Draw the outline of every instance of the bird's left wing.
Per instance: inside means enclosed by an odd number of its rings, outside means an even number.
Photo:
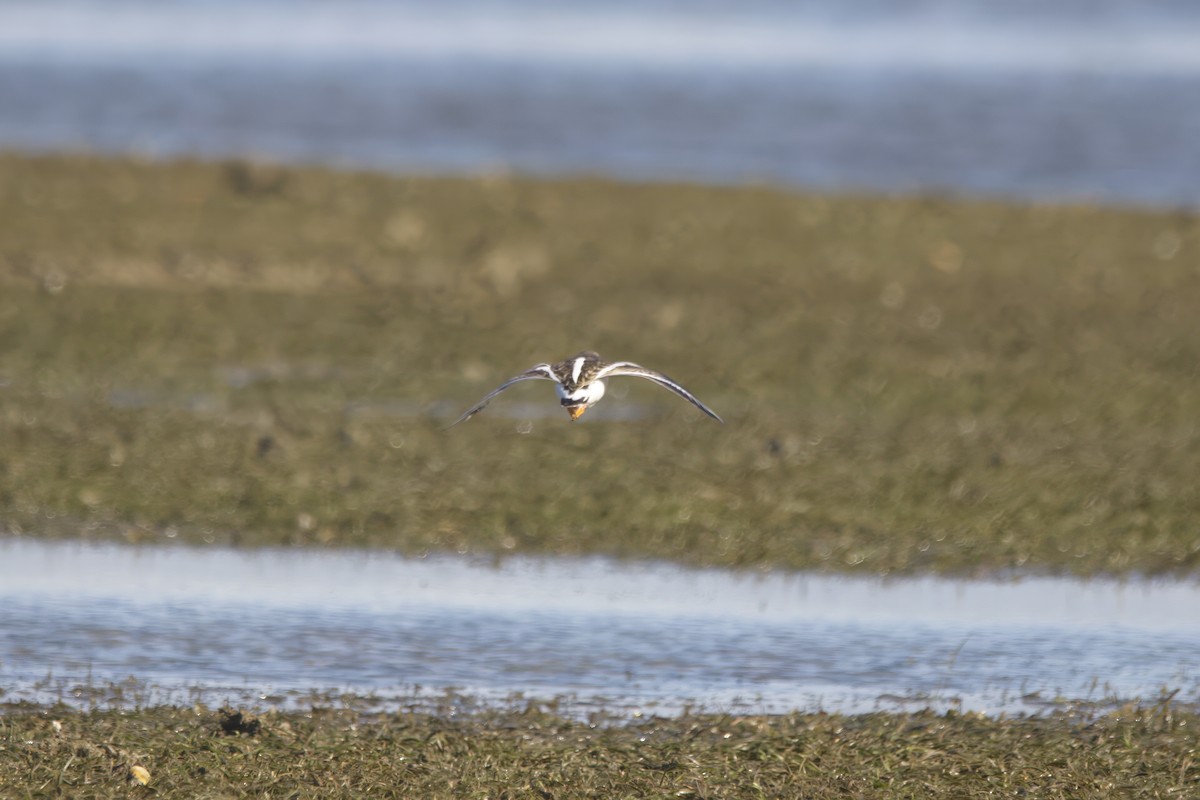
[[[492,399],[512,385],[522,381],[534,379],[557,380],[549,364],[541,363],[506,381],[483,398],[475,405],[469,409],[458,419],[448,427],[452,427],[468,419],[485,408]]]
[[[631,362],[615,362],[602,367],[597,374],[595,379],[618,376],[630,376],[646,378],[674,392],[691,403],[717,422],[723,423],[723,419],[710,409],[677,382],[664,374],[641,366]]]

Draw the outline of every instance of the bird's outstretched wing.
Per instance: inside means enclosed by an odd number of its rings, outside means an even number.
[[[723,423],[723,419],[706,406],[692,394],[672,379],[661,373],[641,366],[631,362],[615,362],[602,367],[597,374],[595,379],[618,376],[630,376],[646,378],[674,392],[691,403],[717,422]]]
[[[557,380],[549,364],[541,363],[506,381],[483,398],[479,402],[469,409],[458,419],[448,427],[452,427],[468,419],[485,408],[492,399],[513,384],[527,380],[536,379]]]

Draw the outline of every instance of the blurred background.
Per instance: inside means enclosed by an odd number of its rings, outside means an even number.
[[[491,692],[600,692],[632,702],[758,697],[757,709],[875,709],[887,694],[930,705],[1028,711],[1047,697],[1150,697],[1165,686],[1198,697],[1195,583],[1133,617],[1119,616],[1131,587],[1101,581],[1104,604],[1073,580],[1014,584],[1030,611],[1015,622],[980,612],[1015,604],[989,594],[947,624],[936,610],[962,601],[964,583],[896,583],[920,602],[886,591],[879,575],[1195,576],[1200,568],[1200,325],[1200,5],[1190,0],[578,0],[343,0],[6,0],[0,7],[0,527],[1,670],[13,697],[47,702],[132,675],[164,685],[172,702],[197,685],[236,686],[253,699],[272,687],[378,692],[410,684]],[[524,383],[451,432],[445,426],[506,377],[587,349],[668,372],[727,420],[720,426],[648,381],[618,380],[580,423],[569,422],[544,382]],[[677,574],[678,565],[789,571],[775,595],[742,571]],[[549,586],[576,605],[529,611],[529,588]],[[77,547],[78,540],[194,544],[197,548]],[[686,599],[645,619],[643,591]],[[818,592],[810,571],[861,576]],[[510,563],[498,579],[464,555]],[[480,581],[488,589],[464,612],[460,599]],[[723,590],[751,611],[729,617]],[[865,599],[845,616],[848,590]],[[1074,610],[1107,608],[1099,622]]]
[[[512,171],[727,183],[758,181],[824,190],[934,191],[1043,200],[1069,198],[1167,206],[1195,206],[1200,197],[1200,7],[1185,0],[1057,0],[1053,2],[978,0],[755,0],[751,2],[482,0],[423,2],[285,0],[66,0],[51,3],[14,1],[0,5],[0,147],[30,151],[80,150],[160,156],[246,157],[425,173]]]

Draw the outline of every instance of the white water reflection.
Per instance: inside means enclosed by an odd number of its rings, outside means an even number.
[[[406,559],[391,554],[319,551],[152,548],[41,542],[0,538],[0,678],[8,700],[85,700],[79,688],[136,678],[157,699],[261,697],[279,693],[330,690],[370,695],[402,705],[418,691],[455,690],[486,699],[521,693],[536,698],[566,697],[579,707],[785,711],[794,709],[856,712],[878,708],[959,707],[994,713],[1038,710],[1052,701],[1156,698],[1162,690],[1179,689],[1178,701],[1200,702],[1200,587],[1193,583],[1029,578],[1012,582],[741,573],[600,560],[507,559],[498,565],[448,557]]]
[[[122,410],[151,408],[179,410],[200,415],[230,415],[229,397],[214,393],[184,393],[139,389],[117,388],[107,394],[109,406]],[[405,400],[378,401],[356,400],[342,406],[342,413],[346,418],[411,419],[430,418],[452,422],[465,410],[467,400],[442,400],[433,401]],[[529,422],[547,419],[566,419],[565,413],[551,393],[541,402],[519,402],[509,398],[488,406],[488,416]],[[599,406],[588,414],[588,421],[639,421],[659,416],[661,406],[635,403],[623,398],[626,392],[616,391],[609,394],[621,400]]]
[[[424,174],[600,175],[634,181],[764,182],[822,192],[942,193],[1013,197],[1041,202],[1067,200],[1200,207],[1200,103],[1200,4],[1183,0],[1060,0],[1056,2],[817,0],[603,2],[382,0],[59,0],[5,0],[0,12],[0,148],[28,152],[86,151],[172,158],[246,158]]]

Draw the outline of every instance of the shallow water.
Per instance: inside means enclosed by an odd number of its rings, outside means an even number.
[[[1200,206],[1200,104],[1190,101],[1200,89],[1200,12],[1194,2],[1061,2],[1049,3],[935,0],[899,6],[874,0],[722,3],[474,2],[175,2],[77,0],[65,3],[11,2],[0,6],[0,147],[40,151],[76,148],[157,155],[240,156],[418,172],[475,172],[506,169],[543,174],[596,173],[631,179],[684,179],[708,182],[765,181],[825,190],[946,191],[1040,199],[1091,198],[1124,203]]]
[[[510,702],[517,697],[556,699],[569,711],[674,713],[684,708],[749,711],[957,708],[994,713],[1030,712],[1075,701],[1152,700],[1178,688],[1177,702],[1200,703],[1200,587],[1194,583],[1029,578],[1017,581],[968,581],[926,577],[905,579],[689,570],[662,564],[511,558],[496,564],[443,556],[412,559],[381,553],[126,547],[0,538],[0,682],[4,700],[63,701],[79,705],[163,702],[303,703],[310,693],[370,695],[383,707],[409,706],[454,693],[486,703]]]

